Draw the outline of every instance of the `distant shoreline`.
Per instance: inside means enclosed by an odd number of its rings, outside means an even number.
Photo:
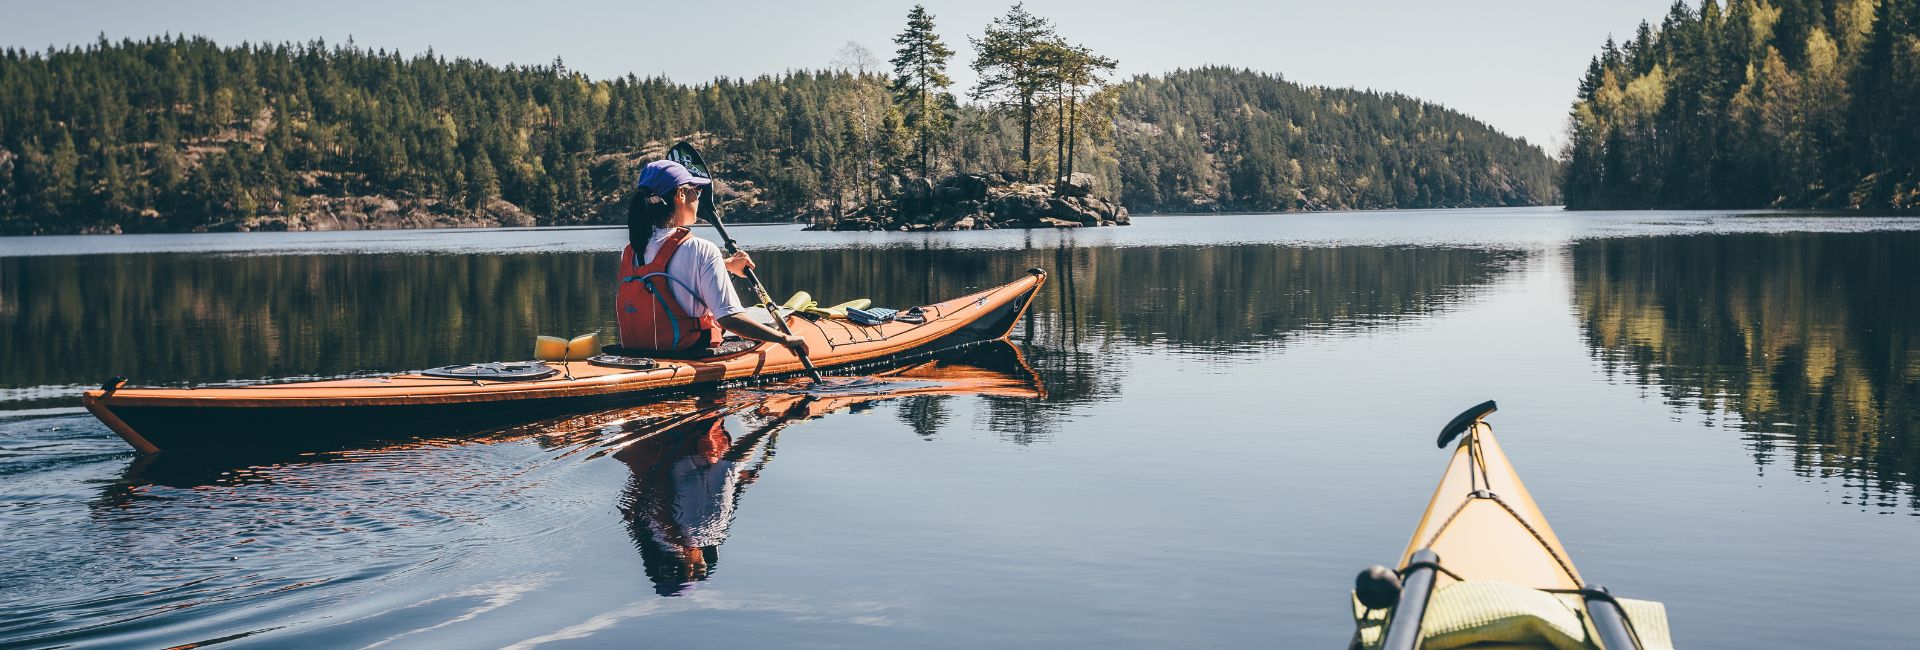
[[[507,225],[485,226],[457,225],[441,227],[382,227],[304,230],[224,230],[133,232],[89,232],[0,235],[0,239],[26,239],[48,237],[84,236],[191,235],[195,234],[220,235],[299,232],[312,233],[396,232],[529,231],[593,230],[626,228],[625,224],[557,224],[553,225]],[[1140,217],[1234,216],[1288,215],[1414,211],[1431,212],[1453,210],[1474,210],[1520,208],[1565,208],[1560,205],[1515,205],[1511,206],[1476,206],[1433,208],[1350,208],[1323,210],[1261,211],[1142,212],[1132,216]],[[762,226],[808,226],[805,221],[729,221],[725,224],[730,228]],[[1778,211],[1813,211],[1813,209],[1782,209]],[[700,228],[712,228],[704,222],[694,226]],[[1760,212],[1773,210],[1754,210]]]
[[[1607,210],[1569,210],[1563,205],[1524,205],[1520,206],[1486,206],[1439,208],[1379,208],[1269,212],[1254,211],[1184,212],[1146,212],[1135,214],[1134,218],[1174,218],[1208,216],[1259,216],[1324,215],[1344,213],[1421,212],[1440,212],[1461,210],[1538,209],[1556,209],[1569,215],[1615,212],[1634,213],[1667,212],[1721,212],[1747,214],[1825,214],[1837,216],[1906,218],[1920,217],[1920,213],[1870,210],[1855,208],[1650,208]],[[412,228],[381,228],[289,231],[146,232],[140,233],[69,233],[26,235],[0,235],[0,240],[19,241],[52,237],[73,237],[163,235],[244,235],[258,233],[370,233],[379,232],[402,233],[465,232],[485,231],[496,232],[545,232],[625,229],[625,224],[566,224],[561,225],[511,226],[467,226]],[[749,222],[728,222],[727,226],[733,229],[780,226],[807,226],[803,221],[753,221]],[[696,228],[711,229],[710,225],[699,223]],[[852,231],[857,232],[896,232],[892,231]]]

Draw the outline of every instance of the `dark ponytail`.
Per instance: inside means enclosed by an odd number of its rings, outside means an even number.
[[[673,214],[673,206],[663,198],[655,195],[650,189],[643,187],[635,191],[630,202],[628,218],[629,243],[633,248],[636,261],[643,257],[648,243],[657,229],[666,228]]]

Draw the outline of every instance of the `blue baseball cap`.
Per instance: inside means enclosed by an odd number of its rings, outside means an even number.
[[[651,190],[655,196],[668,197],[675,188],[687,184],[706,186],[710,184],[709,179],[696,176],[680,163],[669,160],[659,160],[647,164],[639,175],[637,187]]]

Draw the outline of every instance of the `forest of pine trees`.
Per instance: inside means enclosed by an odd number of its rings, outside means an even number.
[[[1624,46],[1609,40],[1589,66],[1574,104],[1563,186],[1567,207],[1575,209],[1670,208],[1844,207],[1881,211],[1920,210],[1920,0],[1728,0],[1705,0],[1697,9],[1677,0],[1657,29],[1644,22]]]
[[[1069,169],[1091,173],[1099,190],[1137,211],[1280,210],[1540,204],[1558,200],[1554,162],[1536,148],[1456,112],[1400,95],[1298,86],[1276,76],[1216,67],[1107,83],[1099,75],[1114,63],[1054,35],[1051,24],[1016,7],[987,32],[1016,17],[1037,30],[1032,41],[975,41],[1006,86],[972,90],[983,104],[960,104],[946,87],[947,48],[932,32],[933,17],[918,7],[899,38],[894,75],[845,67],[685,85],[658,78],[590,79],[556,60],[547,65],[501,67],[427,52],[416,56],[323,43],[219,45],[200,37],[170,36],[37,51],[0,49],[0,234],[182,231],[237,228],[325,229],[341,201],[354,200],[447,217],[401,222],[405,225],[565,224],[613,222],[638,167],[679,138],[697,138],[735,192],[729,214],[742,219],[789,219],[847,211],[873,196],[889,177],[1001,171],[1054,180]]]
[[[1504,135],[1459,112],[1399,94],[1299,86],[1277,76],[1225,68],[1205,68],[1136,78],[1115,88],[1116,128],[1112,139],[1122,185],[1118,198],[1133,211],[1280,211],[1322,209],[1421,208],[1537,205],[1557,202],[1556,165],[1539,147]]]
[[[756,200],[792,208],[850,183],[844,121],[889,110],[883,78],[835,71],[800,72],[687,86],[655,78],[588,79],[561,64],[500,68],[469,60],[312,44],[222,47],[201,38],[172,37],[36,53],[10,49],[0,54],[0,231],[17,234],[111,230],[180,231],[280,216],[298,226],[302,204],[323,196],[370,196],[432,200],[470,212],[504,200],[545,224],[593,222],[631,186],[640,156],[661,154],[672,138],[719,133],[727,172],[752,183]],[[887,128],[877,118],[867,128]]]

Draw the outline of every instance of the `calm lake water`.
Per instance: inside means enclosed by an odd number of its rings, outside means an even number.
[[[622,229],[241,234],[0,239],[0,571],[0,646],[622,647],[693,643],[718,647],[1343,647],[1351,631],[1346,594],[1358,569],[1396,560],[1446,462],[1432,434],[1460,409],[1493,397],[1500,439],[1585,576],[1624,595],[1666,602],[1680,647],[1913,647],[1909,610],[1920,601],[1920,495],[1920,220],[1699,212],[1570,213],[1541,209],[1141,218],[1132,227],[1081,231],[854,234],[739,227],[774,290],[903,307],[1007,281],[1035,265],[1053,274],[1014,343],[943,364],[994,378],[991,389],[837,400],[793,410],[790,397],[742,388],[460,437],[428,437],[260,456],[142,458],[77,406],[76,392],[117,373],[143,385],[189,385],[414,369],[464,361],[525,358],[532,335],[612,330],[612,285]],[[726,478],[705,503],[664,467],[715,467]],[[702,508],[700,521],[676,522],[672,512]],[[611,451],[641,433],[657,442]]]

